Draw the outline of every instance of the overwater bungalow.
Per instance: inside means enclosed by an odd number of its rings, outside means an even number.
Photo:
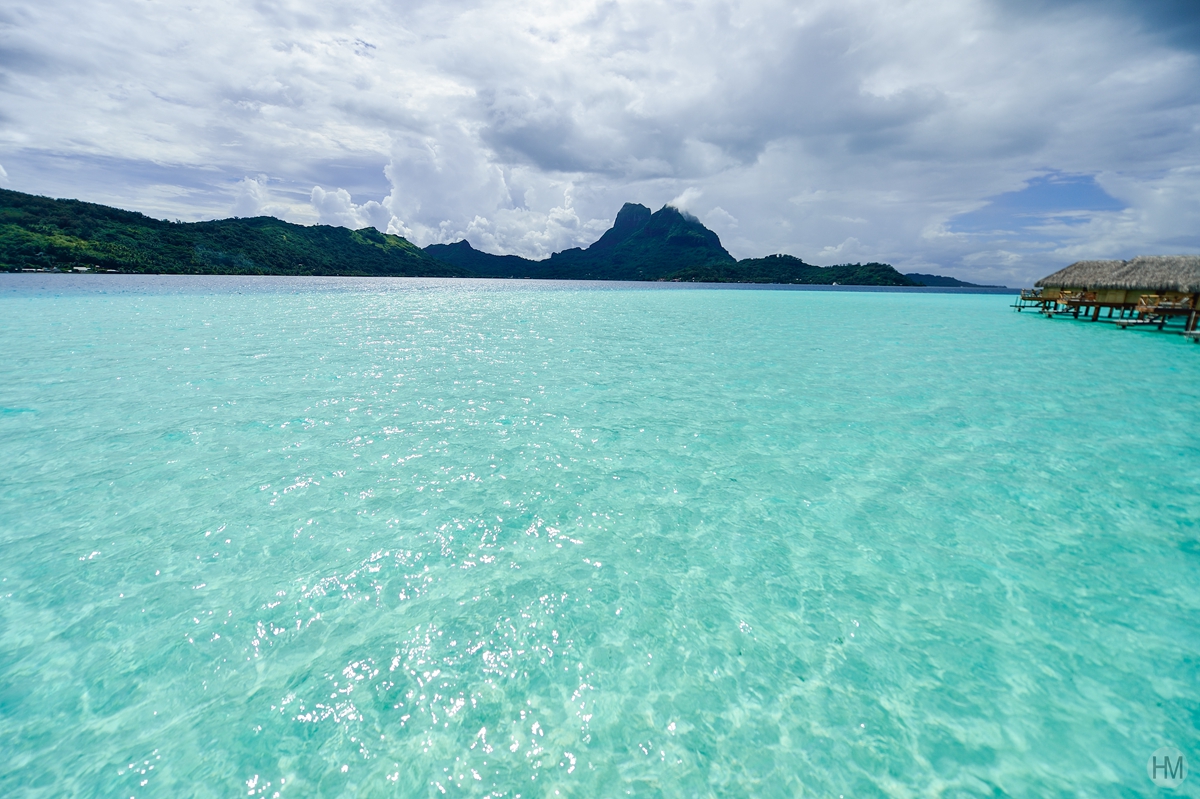
[[[1200,306],[1200,255],[1138,256],[1131,260],[1091,260],[1079,261],[1037,281],[1035,289],[1023,291],[1014,308],[1034,308],[1050,316],[1063,314],[1100,320],[1102,312],[1121,327],[1154,326],[1161,330],[1170,322],[1181,321],[1185,332],[1196,331],[1197,311]]]

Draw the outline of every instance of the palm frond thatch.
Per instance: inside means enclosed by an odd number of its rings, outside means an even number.
[[[1177,255],[1173,256],[1138,256],[1129,261],[1115,260],[1091,260],[1079,261],[1035,282],[1037,287],[1076,288],[1091,290],[1112,289],[1158,291],[1174,291],[1187,293],[1200,292],[1200,255]]]

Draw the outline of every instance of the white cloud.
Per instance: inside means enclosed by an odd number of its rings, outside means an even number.
[[[836,246],[825,246],[819,253],[817,257],[822,263],[839,263],[860,262],[864,260],[872,260],[869,249],[864,247],[856,237],[848,237]]]
[[[319,186],[314,186],[310,196],[311,202],[317,211],[319,224],[347,227],[353,229],[361,229],[367,227],[375,227],[383,231],[387,230],[393,219],[392,212],[381,203],[373,200],[360,204],[355,204],[347,190],[340,188],[332,192],[327,191]]]
[[[308,0],[253,4],[200,0],[192,5],[10,0],[9,53],[1,86],[0,154],[21,190],[102,201],[172,217],[275,214],[291,220],[392,229],[422,244],[468,236],[478,247],[536,257],[594,240],[624,201],[685,206],[720,232],[728,250],[741,257],[784,251],[811,260],[887,260],[901,268],[1026,281],[1080,253],[1198,249],[1195,164],[1200,163],[1200,62],[1171,37],[1169,19],[1141,17],[1133,4],[918,3],[869,0],[629,2],[438,3],[359,0],[331,5]],[[1051,221],[1002,241],[958,229],[954,218],[1051,170],[1092,176],[1128,208]]]
[[[432,243],[444,243],[467,239],[477,248],[498,254],[513,253],[536,259],[547,257],[553,252],[596,240],[610,225],[611,219],[599,218],[582,221],[573,205],[573,187],[569,184],[563,186],[541,186],[523,191],[526,204],[522,207],[499,207],[488,217],[477,214],[469,219],[456,215],[441,219],[436,226],[417,221],[406,223],[393,216],[393,232],[407,231],[404,235],[422,246]],[[395,204],[396,192],[388,199]],[[415,214],[409,219],[418,219],[420,214]]]
[[[719,233],[723,230],[735,228],[738,226],[738,219],[719,206],[715,206],[705,215],[704,220],[705,224]]]
[[[271,216],[302,224],[310,224],[316,220],[311,208],[295,202],[286,194],[280,194],[271,188],[272,181],[267,175],[261,174],[256,176],[248,176],[236,182],[232,209],[232,216],[241,217]]]
[[[270,196],[265,175],[257,177],[246,177],[237,184],[238,191],[233,208],[233,215],[239,217],[254,217],[262,215],[270,203]]]
[[[670,201],[668,204],[681,211],[689,211],[695,203],[703,195],[703,191],[696,187],[692,186],[687,188],[681,193]]]
[[[1001,250],[972,253],[963,257],[963,262],[972,266],[985,266],[989,265],[1012,266],[1020,263],[1024,259],[1020,254]]]

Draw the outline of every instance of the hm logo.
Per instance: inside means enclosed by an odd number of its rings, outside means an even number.
[[[1164,747],[1155,751],[1147,763],[1147,774],[1156,786],[1173,788],[1178,787],[1186,778],[1188,771],[1187,761],[1182,752],[1170,747]]]

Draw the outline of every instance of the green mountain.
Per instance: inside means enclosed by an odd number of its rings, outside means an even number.
[[[787,254],[737,261],[725,250],[716,234],[693,217],[667,205],[653,214],[646,206],[627,203],[621,208],[612,227],[587,249],[573,248],[552,255],[548,260],[534,261],[513,256],[496,256],[473,249],[466,240],[447,245],[437,244],[424,248],[429,255],[482,276],[578,279],[849,285],[910,286],[919,285],[888,265],[876,263],[817,267]]]
[[[588,248],[571,248],[538,262],[512,255],[498,256],[476,250],[466,241],[420,249],[403,238],[368,228],[354,231],[339,227],[294,225],[269,216],[182,224],[153,219],[142,214],[74,200],[57,200],[0,189],[0,270],[45,269],[71,270],[76,269],[144,273],[388,276],[444,276],[521,278],[909,286],[917,284],[884,263],[817,267],[787,254],[737,261],[724,249],[717,235],[692,216],[667,205],[655,213],[639,204],[624,204],[610,229]]]
[[[448,245],[435,244],[424,248],[427,254],[486,277],[524,277],[544,279],[647,280],[669,279],[684,270],[701,268],[713,264],[731,265],[736,262],[722,246],[716,234],[695,219],[667,205],[654,214],[644,205],[627,203],[619,211],[612,227],[588,248],[573,248],[553,254],[546,260],[534,261],[513,256],[496,256],[476,250],[464,241]]]
[[[652,214],[648,207],[627,203],[619,211],[613,226],[598,240],[586,249],[574,248],[553,254],[548,260],[550,269],[565,274],[578,274],[582,279],[647,280],[670,279],[688,270],[702,269],[714,266],[731,266],[737,262],[722,246],[717,235],[694,218],[668,205]]]
[[[763,283],[821,285],[904,286],[918,285],[888,265],[874,262],[865,264],[856,263],[822,267],[809,264],[793,256],[780,254],[754,259],[744,259],[731,265],[713,265],[683,271],[670,278],[676,280],[715,282]]]
[[[434,244],[423,248],[426,254],[445,263],[467,270],[476,275],[480,276],[509,278],[530,276],[531,271],[535,271],[542,262],[530,260],[514,255],[495,255],[474,249],[467,240],[463,240],[450,244]]]
[[[72,200],[57,200],[0,189],[0,269],[73,269],[77,267],[139,273],[401,276],[464,276],[469,272],[433,258],[402,237],[380,233],[372,227],[354,231],[339,227],[294,225],[268,216],[195,223],[174,223],[123,210]]]

